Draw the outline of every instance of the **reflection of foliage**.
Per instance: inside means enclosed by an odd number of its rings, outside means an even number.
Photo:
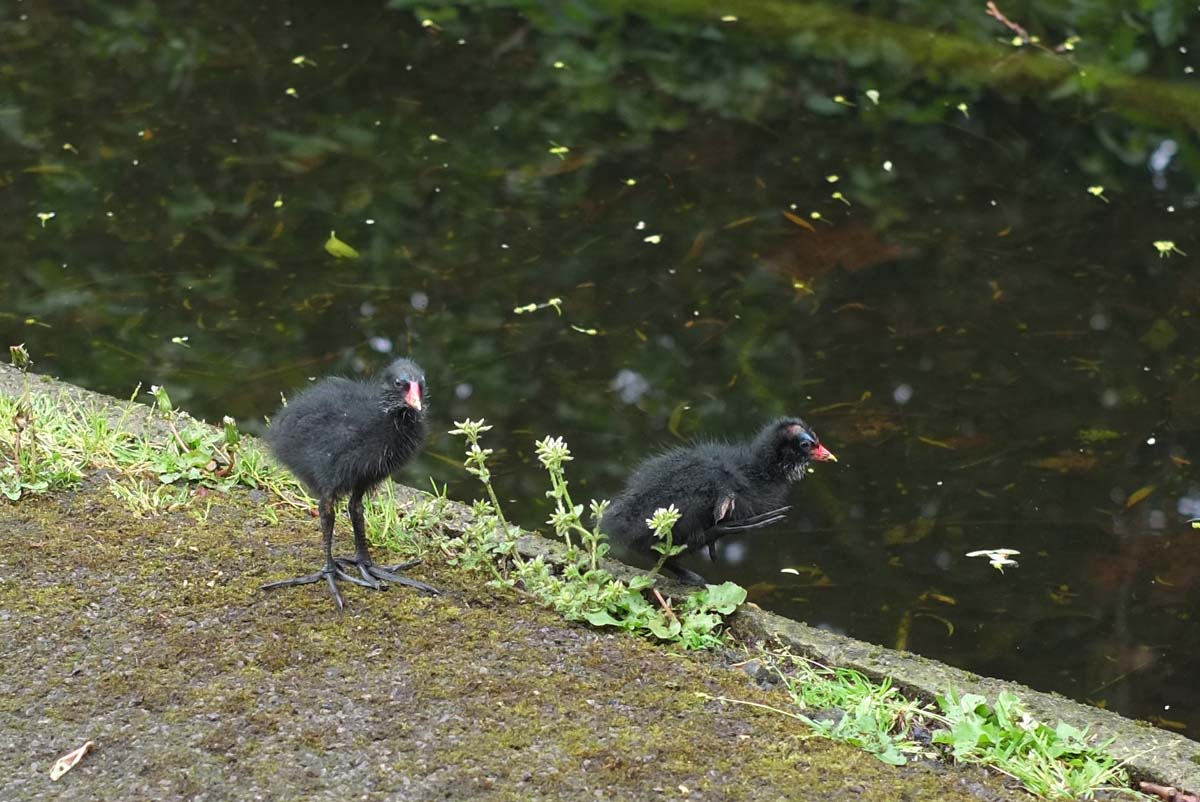
[[[1091,137],[1049,115],[1070,96],[1078,104],[1100,96],[1106,69],[1147,78],[1177,73],[1182,4],[1159,4],[1147,14],[1080,1],[1020,14],[1021,23],[1050,44],[1076,32],[1085,38],[1073,57],[1089,64],[1097,85],[1046,85],[1039,76],[1075,72],[1067,57],[1004,50],[1005,28],[965,2],[904,5],[881,22],[820,5],[734,2],[737,24],[721,23],[704,3],[661,3],[633,14],[618,3],[472,5],[391,2],[391,13],[311,9],[293,19],[269,12],[231,24],[223,11],[204,8],[176,18],[154,4],[94,8],[83,20],[51,15],[5,23],[7,40],[26,57],[9,65],[22,94],[7,97],[3,133],[23,148],[7,160],[9,200],[26,199],[7,220],[19,267],[3,279],[11,340],[30,339],[66,377],[111,390],[169,378],[184,406],[254,417],[273,406],[279,392],[334,361],[353,370],[369,360],[361,344],[419,350],[446,371],[436,378],[492,405],[508,399],[509,429],[548,415],[567,423],[605,420],[613,441],[635,443],[645,424],[608,419],[606,385],[618,366],[633,367],[648,386],[637,407],[685,434],[740,407],[777,412],[818,389],[827,403],[859,396],[870,376],[836,378],[824,365],[879,361],[885,336],[849,344],[874,311],[903,339],[925,322],[953,327],[990,315],[993,301],[966,280],[982,248],[1015,254],[1034,244],[1043,263],[1073,262],[1074,230],[1102,227],[1116,212],[1087,204],[1056,170],[1025,169],[1029,141],[1070,156],[1075,171],[1100,181],[1129,209],[1137,186],[1122,160],[1143,155],[1154,131],[1097,115]],[[870,268],[935,254],[944,259],[945,293],[900,300],[923,281],[920,267],[881,276]],[[552,294],[564,298],[567,319],[513,318],[509,309]],[[335,227],[363,257],[334,263],[320,246]],[[1051,291],[1052,277],[1005,283],[1008,302]],[[778,215],[792,203],[831,222],[806,233]],[[564,398],[558,389],[579,382],[579,353],[592,363],[580,392]],[[650,248],[633,223],[649,219],[664,244]],[[851,208],[832,200],[823,177],[835,173]],[[978,207],[1001,195],[994,221],[977,223]],[[549,141],[570,144],[565,160],[548,154]],[[538,368],[514,378],[512,356]],[[1087,264],[1101,293],[1111,279]],[[1200,163],[1183,136],[1184,164]],[[1015,232],[1004,244],[990,240],[996,230]],[[445,394],[454,415],[470,408]],[[1158,108],[1170,116],[1195,103]],[[35,213],[57,213],[42,229]],[[1022,183],[1001,191],[1017,169]],[[879,90],[878,106],[860,92]],[[840,92],[857,105],[832,103]]]

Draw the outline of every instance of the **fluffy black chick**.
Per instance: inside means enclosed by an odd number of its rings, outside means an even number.
[[[437,595],[437,589],[397,573],[420,561],[389,567],[374,565],[366,542],[363,495],[415,456],[426,436],[424,396],[425,379],[423,370],[411,360],[399,359],[371,380],[358,381],[337,377],[326,378],[300,393],[277,412],[265,436],[276,458],[291,470],[318,500],[325,559],[324,568],[312,574],[262,585],[263,590],[325,581],[340,611],[344,604],[336,583],[341,580],[378,590],[386,590],[386,582],[406,585]],[[333,557],[332,544],[336,501],[348,495],[348,513],[353,530],[356,551],[353,557]]]
[[[655,558],[659,555],[652,548],[657,541],[646,522],[657,509],[673,504],[682,514],[672,531],[673,544],[686,546],[684,554],[705,548],[715,561],[715,542],[727,533],[761,528],[782,520],[790,507],[784,505],[788,484],[801,479],[811,461],[836,461],[836,457],[822,445],[812,428],[799,418],[783,418],[766,425],[752,441],[739,443],[705,442],[673,449],[644,462],[633,471],[622,491],[612,501],[600,525],[613,543],[637,556]],[[668,558],[662,567],[681,580],[694,584],[705,584],[704,578]]]

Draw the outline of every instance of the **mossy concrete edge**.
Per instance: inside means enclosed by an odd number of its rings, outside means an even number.
[[[1180,735],[1097,708],[1091,707],[1055,694],[1040,692],[1016,683],[982,676],[907,652],[898,651],[818,629],[766,611],[749,602],[730,618],[730,633],[747,644],[781,645],[824,664],[853,669],[875,679],[888,678],[904,692],[929,700],[951,688],[959,693],[978,693],[993,701],[1004,690],[1017,694],[1032,714],[1050,724],[1060,720],[1080,728],[1085,727],[1102,741],[1113,739],[1107,750],[1125,763],[1134,778],[1151,780],[1192,792],[1200,791],[1200,744]],[[169,432],[171,428],[147,406],[123,401],[38,374],[30,374],[30,391],[36,394],[65,395],[107,412],[112,421],[124,416],[127,428]],[[563,544],[531,533],[519,539],[518,550],[526,557],[540,556],[561,564],[564,553]],[[24,390],[23,374],[8,365],[0,365],[0,393],[18,397]],[[450,501],[448,529],[458,529],[472,516],[468,506]],[[640,573],[638,569],[607,559],[604,567],[621,579]],[[683,592],[688,589],[664,577],[658,580],[672,590]],[[398,485],[401,494],[419,494],[416,489]]]
[[[907,695],[929,701],[948,691],[980,694],[993,703],[1003,690],[1016,694],[1035,717],[1052,725],[1060,720],[1096,735],[1098,744],[1113,738],[1106,751],[1125,762],[1133,780],[1150,780],[1194,793],[1200,788],[1200,743],[1144,722],[1134,721],[1111,711],[1089,706],[1056,694],[1038,691],[1020,684],[975,674],[916,654],[891,649],[819,629],[764,610],[752,603],[745,603],[729,620],[729,631],[739,642],[767,647],[778,645],[825,665],[856,670],[875,680],[886,678]],[[562,562],[563,544],[530,534],[521,540],[517,549],[526,557],[543,556],[547,561]],[[608,559],[603,566],[619,578],[628,578],[642,571]],[[662,576],[658,581],[673,591],[686,592],[688,588]]]
[[[1123,761],[1134,780],[1150,780],[1193,792],[1200,788],[1200,744],[1180,735],[1057,695],[1038,691],[1017,683],[982,676],[907,652],[893,650],[814,628],[747,604],[734,616],[730,631],[743,642],[782,643],[794,651],[824,664],[853,669],[875,679],[889,677],[905,694],[929,700],[951,688],[958,693],[977,693],[994,702],[1001,691],[1014,692],[1035,717],[1052,725],[1059,720],[1093,733],[1100,743],[1113,738],[1106,751]]]

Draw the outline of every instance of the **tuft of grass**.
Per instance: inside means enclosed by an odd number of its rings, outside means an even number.
[[[143,516],[151,516],[180,510],[187,506],[191,496],[189,488],[170,484],[155,484],[144,479],[132,478],[117,480],[109,478],[109,490],[115,497],[136,513]]]
[[[0,395],[0,419],[14,422],[12,427],[0,427],[0,494],[14,502],[26,496],[75,487],[89,472],[106,471],[110,493],[141,515],[149,516],[182,510],[211,491],[224,493],[237,486],[261,489],[274,499],[260,508],[264,519],[278,525],[277,507],[283,505],[309,510],[316,505],[296,479],[274,462],[251,440],[244,438],[233,419],[227,416],[216,428],[176,410],[165,387],[151,387],[153,417],[166,425],[162,427],[147,426],[133,411],[141,386],[134,390],[123,413],[113,421],[109,411],[64,392],[30,396],[27,378],[24,395],[18,398]],[[376,544],[405,553],[420,549],[422,534],[441,521],[447,501],[444,491],[421,499],[403,511],[389,481],[365,505],[368,538]],[[211,509],[210,497],[196,519],[203,523]],[[27,354],[22,363],[14,349],[14,363],[30,365]]]
[[[38,421],[37,429],[0,431],[0,450],[11,455],[3,469],[21,479],[21,486],[8,488],[4,494],[14,501],[27,493],[36,493],[73,486],[90,470],[115,470],[127,476],[150,478],[163,485],[191,483],[223,491],[238,483],[256,486],[256,477],[244,469],[233,470],[238,454],[237,446],[226,442],[227,435],[184,415],[167,416],[171,435],[157,435],[127,429],[129,410],[113,424],[101,411],[66,394],[38,395],[27,401],[0,395],[0,416],[27,414]]]
[[[0,468],[0,493],[14,502],[27,493],[39,493],[70,486],[82,478],[82,469],[70,455],[59,454],[47,447],[48,435],[40,431],[38,424],[44,411],[40,402],[36,410],[31,393],[28,372],[34,362],[23,344],[9,347],[12,364],[21,372],[23,386],[21,398],[4,400],[8,403],[0,406],[0,418],[12,423],[12,431],[5,428],[0,443],[0,453],[5,454],[5,463]]]
[[[402,504],[396,497],[393,483],[387,480],[378,492],[364,502],[367,538],[372,544],[402,553],[419,553],[432,545],[431,533],[438,531],[445,524],[449,501],[445,488],[438,488],[434,483],[432,492],[424,492],[408,505]]]
[[[588,509],[593,524],[590,528],[583,523],[584,506],[572,501],[564,465],[573,459],[566,443],[558,436],[536,441],[537,457],[549,475],[550,489],[546,494],[556,505],[547,522],[566,546],[565,564],[553,567],[542,558],[524,559],[515,548],[521,531],[509,525],[503,515],[486,461],[493,451],[481,446],[481,436],[491,428],[483,420],[458,422],[450,433],[464,437],[467,443],[464,467],[483,484],[488,498],[473,503],[474,520],[461,535],[444,544],[451,563],[488,572],[498,584],[522,589],[569,619],[586,621],[595,626],[614,627],[692,649],[713,648],[723,643],[723,616],[733,612],[746,598],[746,590],[730,582],[689,593],[676,608],[654,587],[662,562],[651,572],[622,582],[600,565],[609,550],[607,539],[598,527],[608,502],[592,500]],[[647,523],[661,543],[663,560],[680,549],[672,545],[671,531],[680,514],[672,507],[658,511]],[[652,591],[655,602],[647,598],[646,591]]]
[[[885,679],[878,683],[851,669],[826,667],[809,659],[789,656],[792,671],[780,673],[785,687],[801,717],[817,734],[856,745],[888,764],[904,765],[911,756],[927,751],[917,734],[928,714],[927,706],[904,697]]]

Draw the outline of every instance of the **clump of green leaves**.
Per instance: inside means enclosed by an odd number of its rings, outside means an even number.
[[[148,469],[155,474],[160,483],[166,485],[184,481],[219,490],[226,491],[243,479],[252,487],[256,485],[253,475],[235,476],[234,471],[240,437],[235,421],[226,415],[222,429],[218,430],[185,415],[176,413],[165,388],[160,386],[151,386],[151,393],[155,399],[155,408],[164,415],[172,436],[164,447],[145,454]]]
[[[949,746],[955,760],[985,764],[1020,781],[1035,794],[1050,799],[1090,799],[1097,790],[1126,787],[1129,779],[1120,762],[1103,751],[1111,741],[1097,745],[1091,744],[1087,732],[1062,721],[1052,727],[1036,720],[1025,710],[1015,695],[1006,691],[999,694],[994,706],[989,706],[985,698],[974,693],[959,697],[950,692],[938,699],[946,727],[934,733],[933,742]]]
[[[937,757],[937,745],[945,745],[955,760],[986,765],[1021,782],[1031,793],[1046,799],[1091,799],[1098,791],[1118,791],[1137,797],[1128,787],[1128,777],[1120,762],[1104,752],[1109,743],[1092,744],[1086,732],[1060,721],[1054,728],[1036,721],[1023,708],[1018,698],[1010,692],[1000,692],[994,707],[978,694],[957,695],[950,693],[938,698],[936,705],[905,697],[887,678],[877,682],[855,670],[829,667],[790,652],[756,649],[750,659],[776,675],[793,700],[791,708],[783,709],[725,697],[715,697],[717,701],[763,708],[805,722],[817,735],[854,744],[889,764],[901,765],[917,757]]]
[[[584,620],[595,626],[611,626],[694,649],[713,647],[721,643],[722,616],[732,613],[745,599],[746,591],[733,583],[711,586],[687,595],[676,609],[654,587],[659,565],[654,571],[625,580],[616,579],[600,562],[610,548],[599,526],[609,502],[592,500],[587,508],[593,525],[583,524],[584,506],[572,501],[564,464],[574,459],[561,437],[547,437],[535,442],[538,459],[548,473],[551,487],[546,495],[554,501],[554,509],[547,522],[566,546],[563,565],[552,565],[540,556],[526,560],[516,548],[520,530],[506,524],[486,463],[493,450],[480,446],[480,436],[491,428],[482,421],[465,420],[450,432],[468,440],[464,467],[484,485],[489,499],[474,502],[475,521],[458,537],[449,542],[452,563],[489,569],[498,583],[520,587],[571,620]],[[665,559],[683,549],[672,544],[671,531],[680,514],[672,507],[659,510],[647,523],[660,542],[658,549]],[[653,603],[645,593],[653,591]]]

